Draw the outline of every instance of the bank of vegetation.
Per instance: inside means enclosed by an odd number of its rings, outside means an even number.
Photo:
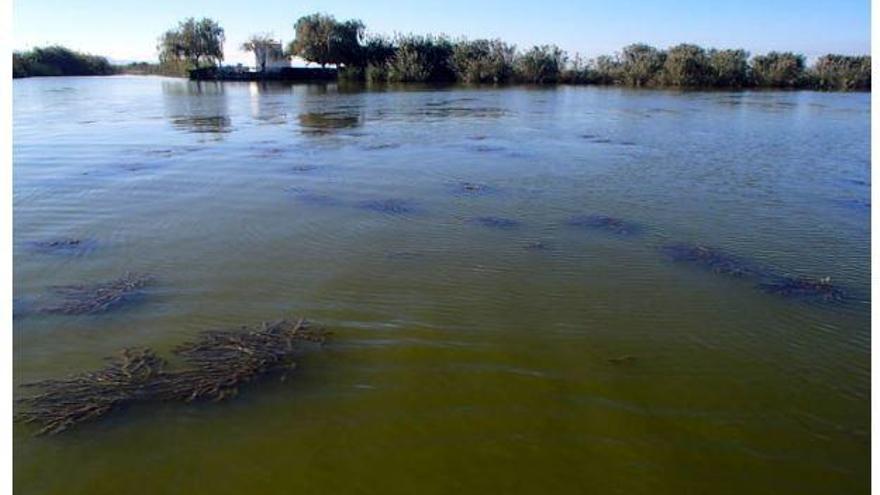
[[[634,44],[624,47],[619,53],[585,60],[578,55],[570,56],[556,45],[541,45],[518,51],[516,46],[497,39],[469,40],[430,35],[398,35],[391,37],[366,33],[364,24],[358,20],[339,21],[330,15],[314,14],[299,19],[294,25],[295,39],[288,47],[288,54],[321,65],[333,64],[340,68],[340,77],[371,82],[463,82],[467,83],[598,84],[638,87],[735,88],[806,88],[830,90],[869,90],[871,80],[871,56],[824,55],[809,67],[804,56],[790,52],[774,52],[752,56],[743,49],[709,49],[692,44],[680,44],[663,50],[644,44]]]
[[[524,50],[498,39],[455,39],[442,35],[399,34],[392,37],[368,33],[360,20],[338,20],[327,14],[313,14],[299,18],[293,25],[295,39],[283,49],[283,54],[325,67],[329,65],[338,67],[340,79],[378,83],[465,83],[588,84],[636,87],[720,88],[774,88],[840,90],[871,90],[871,57],[829,54],[820,57],[809,67],[803,55],[790,52],[775,52],[753,55],[742,49],[719,49],[683,44],[661,49],[640,43],[628,45],[616,54],[584,59],[578,54],[571,56],[555,45],[538,45]],[[192,70],[218,66],[224,61],[225,30],[215,20],[188,18],[160,36],[157,45],[159,64],[138,63],[114,67],[104,58],[80,53],[56,46],[12,54],[14,77],[37,75],[104,75],[116,72],[184,76]],[[268,54],[277,55],[278,44],[269,34],[251,35],[241,48],[254,53],[263,71]]]
[[[60,46],[48,46],[21,52],[14,52],[12,58],[13,78],[19,78],[37,76],[73,76],[108,75],[116,73],[115,67],[104,57],[79,52]]]

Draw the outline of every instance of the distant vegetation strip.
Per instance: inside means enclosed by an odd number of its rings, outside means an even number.
[[[299,18],[293,25],[294,39],[282,52],[287,57],[297,56],[308,62],[339,67],[339,79],[368,82],[372,84],[388,82],[451,83],[595,84],[634,87],[721,88],[789,88],[835,90],[871,90],[871,57],[828,54],[818,58],[812,66],[807,66],[805,55],[789,52],[773,52],[752,56],[744,49],[708,49],[692,44],[680,44],[664,50],[640,43],[626,46],[618,53],[584,60],[579,54],[571,56],[555,45],[534,46],[524,51],[499,39],[453,39],[447,36],[400,34],[393,37],[368,33],[360,20],[337,21],[332,15],[313,14]],[[118,72],[142,74],[185,75],[191,70],[219,66],[224,59],[225,30],[214,20],[188,18],[161,35],[157,47],[160,64],[144,63],[113,67],[103,58],[70,51],[61,47],[51,47],[13,54],[14,77],[33,75],[86,75]],[[241,48],[254,53],[260,70],[265,70],[268,54],[278,55],[279,45],[269,34],[251,35]]]
[[[37,76],[69,76],[108,75],[116,73],[116,68],[104,57],[77,52],[61,46],[48,46],[41,48],[35,48],[29,51],[13,53],[13,78]]]

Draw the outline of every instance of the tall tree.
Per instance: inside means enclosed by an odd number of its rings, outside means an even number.
[[[167,31],[159,38],[158,49],[160,62],[173,64],[184,62],[190,68],[198,68],[204,66],[214,66],[223,60],[223,45],[225,41],[225,34],[223,28],[215,21],[206,17],[198,21],[193,18],[189,18],[179,23],[177,28]]]
[[[358,20],[352,20],[340,22],[330,15],[317,13],[299,18],[294,26],[295,38],[289,46],[290,53],[301,57],[309,62],[319,63],[323,68],[328,64],[344,65],[348,66],[359,65],[362,58],[362,49],[361,44],[364,34],[364,24]]]

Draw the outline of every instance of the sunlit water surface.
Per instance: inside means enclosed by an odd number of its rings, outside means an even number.
[[[867,493],[869,478],[870,216],[869,95],[802,92],[666,92],[592,88],[395,88],[377,92],[329,85],[196,84],[170,78],[33,78],[14,82],[14,180],[15,384],[94,369],[121,347],[146,345],[164,353],[202,331],[301,314],[334,332],[325,348],[307,354],[290,380],[261,382],[225,404],[143,406],[53,437],[33,437],[31,426],[15,425],[14,484],[21,494],[462,493]],[[849,294],[844,303],[811,303],[763,293],[752,284],[666,259],[658,248],[673,241],[710,245],[787,274],[829,277]],[[54,284],[105,282],[129,272],[148,273],[157,281],[139,303],[96,316],[46,316],[34,312]],[[596,214],[618,217],[639,227],[629,236],[568,226],[568,218]],[[46,252],[33,243],[68,238],[87,240],[77,249]],[[484,187],[467,191],[462,181]]]

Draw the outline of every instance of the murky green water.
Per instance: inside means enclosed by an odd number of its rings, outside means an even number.
[[[325,349],[305,355],[293,379],[258,384],[227,404],[143,406],[54,437],[32,437],[29,426],[15,425],[14,483],[18,493],[231,493],[867,493],[869,480],[870,210],[869,95],[800,92],[684,93],[562,87],[550,89],[404,89],[368,92],[330,86],[195,85],[181,80],[119,77],[17,80],[14,88],[14,291],[19,312],[14,329],[16,384],[97,368],[104,357],[125,346],[150,346],[164,353],[202,330],[302,314],[335,332]],[[673,241],[708,244],[789,274],[829,276],[850,295],[844,304],[819,304],[764,294],[754,284],[667,260],[658,248]],[[129,271],[153,274],[157,283],[140,303],[99,316],[34,315],[51,285],[107,281]],[[616,216],[639,226],[638,235],[622,236],[565,225],[573,215]],[[33,248],[35,242],[70,237],[86,240],[80,248],[55,253]],[[510,226],[475,222],[476,216],[514,220]],[[478,191],[462,190],[462,181],[486,186]]]

